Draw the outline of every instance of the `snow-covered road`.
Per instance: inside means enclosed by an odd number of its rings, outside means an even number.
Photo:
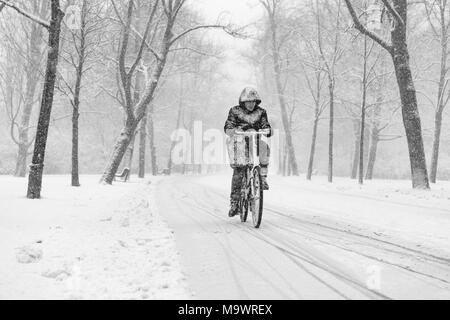
[[[157,208],[173,230],[183,266],[195,298],[202,299],[439,299],[450,299],[450,207],[444,208],[449,199],[428,206],[410,201],[408,197],[391,200],[375,195],[340,192],[319,187],[300,186],[281,179],[271,179],[271,191],[265,193],[265,209],[261,229],[253,229],[250,222],[242,224],[237,217],[230,219],[227,215],[228,207],[229,177],[223,176],[189,177],[171,177],[160,181],[156,189]]]

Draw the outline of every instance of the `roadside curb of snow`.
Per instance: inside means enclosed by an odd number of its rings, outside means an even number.
[[[170,251],[173,252],[173,268],[177,270],[179,279],[178,282],[183,293],[183,296],[179,299],[188,299],[194,295],[188,288],[187,279],[186,274],[185,274],[181,265],[180,259],[180,255],[176,246],[174,232],[168,225],[167,221],[163,218],[159,211],[158,207],[156,203],[156,194],[155,190],[158,183],[163,177],[154,177],[153,180],[146,182],[148,186],[149,192],[149,208],[157,222],[162,228],[166,229],[169,233],[170,247]]]
[[[76,201],[78,205],[69,215],[65,214],[64,222],[59,223],[58,228],[49,228],[49,234],[43,235],[45,239],[38,260],[28,259],[31,251],[25,249],[17,251],[17,264],[26,263],[31,274],[27,284],[32,287],[35,282],[43,291],[35,290],[34,298],[69,299],[124,299],[128,300],[155,299],[184,299],[189,297],[185,278],[181,270],[173,233],[159,215],[155,204],[154,195],[157,178],[145,181],[136,179],[128,184],[117,184],[113,186],[92,185],[89,194],[84,194]],[[54,201],[45,203],[54,206]]]
[[[102,221],[108,223],[112,227],[111,234],[115,237],[112,247],[111,264],[106,267],[105,271],[115,278],[114,283],[119,279],[122,285],[109,288],[106,296],[100,298],[139,299],[184,299],[187,295],[184,275],[182,274],[174,239],[173,233],[161,218],[155,205],[154,194],[157,178],[150,180],[141,180],[132,187],[116,202],[117,206],[111,215],[105,217]]]

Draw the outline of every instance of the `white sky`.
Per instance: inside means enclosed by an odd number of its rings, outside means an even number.
[[[214,21],[221,13],[225,13],[229,14],[233,23],[244,24],[248,23],[250,19],[258,18],[261,13],[259,5],[257,0],[190,0],[190,4],[194,6],[198,10],[204,14],[205,18],[209,19],[210,22]]]
[[[206,23],[216,23],[219,16],[222,23],[230,22],[235,25],[241,26],[250,24],[260,19],[263,13],[261,8],[257,0],[191,0],[187,3],[195,8],[204,18]],[[222,32],[217,31],[209,33],[219,42],[226,45],[226,60],[223,65],[221,70],[225,72],[232,80],[229,87],[240,92],[244,86],[251,85],[256,86],[254,74],[253,70],[239,54],[239,51],[248,49],[252,40],[244,40],[236,39]]]

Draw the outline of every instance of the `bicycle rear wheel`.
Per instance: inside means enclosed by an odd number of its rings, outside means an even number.
[[[250,198],[253,223],[254,228],[259,228],[262,220],[263,206],[263,191],[260,171],[260,167],[256,167],[253,172],[251,191],[251,200]]]

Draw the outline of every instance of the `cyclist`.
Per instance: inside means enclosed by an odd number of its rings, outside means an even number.
[[[271,126],[268,121],[266,110],[260,107],[261,101],[259,94],[253,87],[246,87],[242,92],[239,99],[239,105],[232,107],[229,112],[224,128],[226,134],[231,137],[238,131],[246,131],[252,129],[258,131],[264,129],[269,132],[265,135],[269,138],[272,134]],[[232,217],[238,214],[241,184],[244,172],[244,167],[236,167],[232,166],[233,170],[229,216]],[[260,141],[259,146],[259,157],[261,169],[262,183],[263,190],[268,190],[267,176],[270,152],[269,148],[265,142]]]

